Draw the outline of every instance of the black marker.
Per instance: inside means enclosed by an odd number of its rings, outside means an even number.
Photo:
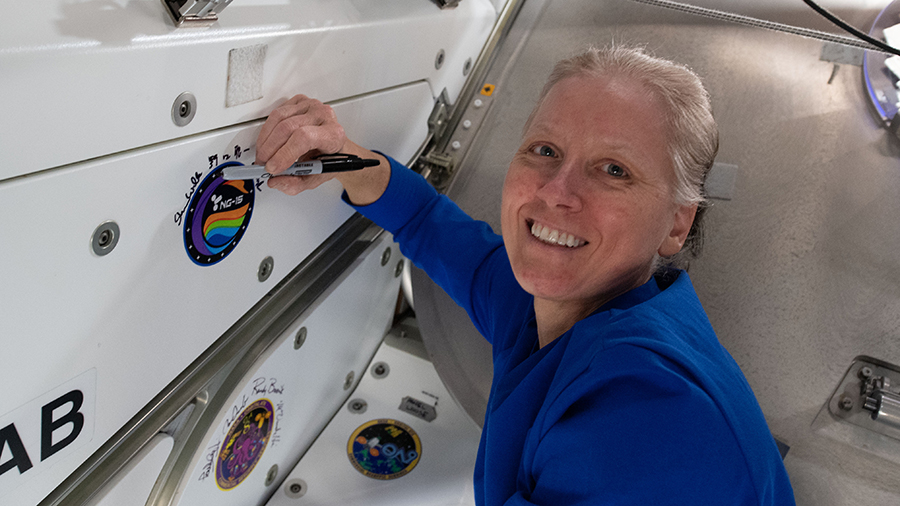
[[[222,176],[224,180],[245,180],[266,179],[279,176],[301,176],[328,173],[352,171],[379,165],[381,161],[374,159],[362,159],[355,155],[327,155],[320,159],[305,161],[299,161],[295,163],[285,171],[274,176],[266,171],[264,166],[258,165],[236,166],[230,166],[223,169]]]

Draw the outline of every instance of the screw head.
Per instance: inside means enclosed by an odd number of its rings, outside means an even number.
[[[846,395],[842,395],[839,401],[839,407],[843,410],[848,411],[852,409],[854,403],[852,398]]]
[[[865,367],[860,368],[858,372],[859,377],[864,380],[868,379],[872,376],[873,372],[871,368],[867,366],[863,366]]]
[[[98,226],[92,235],[91,242],[92,252],[98,256],[103,256],[109,254],[116,246],[119,239],[119,227],[115,221],[106,221]]]
[[[264,258],[260,264],[258,270],[258,280],[262,282],[266,281],[272,273],[274,269],[274,260],[271,256],[267,256],[269,257]]]
[[[402,274],[404,267],[404,261],[401,259],[397,264],[395,268],[394,277],[398,277]]]
[[[391,248],[389,247],[384,250],[384,251],[381,258],[381,265],[384,266],[390,261],[391,255]]]
[[[265,486],[268,487],[274,482],[277,477],[278,473],[278,465],[276,464],[271,467],[267,473],[265,481]]]
[[[440,69],[442,66],[444,62],[445,58],[445,51],[442,49],[440,49],[436,56],[435,61],[435,69]]]
[[[347,390],[351,388],[355,379],[355,375],[354,371],[350,371],[345,378],[345,381],[343,387],[344,390]]]

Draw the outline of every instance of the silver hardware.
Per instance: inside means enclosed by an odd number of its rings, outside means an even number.
[[[451,9],[457,7],[460,1],[461,0],[434,0],[441,9]]]
[[[402,274],[404,266],[404,261],[401,259],[397,264],[395,268],[394,277],[398,277]]]
[[[260,264],[258,270],[258,280],[262,282],[266,281],[270,276],[274,269],[274,260],[271,256],[267,256]]]
[[[852,424],[900,440],[900,390],[892,385],[900,380],[900,367],[869,357],[861,356],[856,358],[847,371],[829,401],[828,410],[833,417]]]
[[[195,116],[197,107],[196,97],[191,92],[183,92],[174,101],[171,112],[171,117],[173,121],[177,126],[182,127],[190,123]]]
[[[443,65],[445,58],[445,51],[442,49],[440,49],[437,54],[435,60],[435,69],[440,69]]]
[[[284,490],[285,495],[290,498],[297,499],[301,498],[306,494],[308,487],[305,481],[299,479],[295,479],[289,481],[285,483]]]
[[[388,364],[384,362],[378,362],[371,367],[370,371],[372,375],[375,379],[383,379],[387,377],[390,372],[390,368]]]
[[[358,414],[362,414],[366,412],[367,408],[367,402],[361,399],[352,399],[348,404],[348,409],[351,413]]]
[[[103,256],[109,254],[117,245],[119,238],[120,230],[116,222],[112,221],[106,221],[98,226],[92,234],[91,245],[93,252],[98,256]]]
[[[278,475],[278,465],[274,464],[267,473],[265,481],[265,486],[268,487],[273,484]]]
[[[294,349],[296,350],[301,348],[305,342],[307,337],[308,332],[306,327],[301,327],[297,332],[295,336],[294,343]]]
[[[385,249],[385,250],[382,254],[381,261],[381,265],[384,266],[388,263],[391,257],[392,252],[390,247],[389,247]]]
[[[217,15],[223,11],[233,0],[162,0],[167,9],[166,9],[176,26],[209,26],[218,20]]]
[[[469,72],[471,71],[473,62],[472,63],[472,58],[468,58],[465,63],[463,69],[463,74],[464,76],[468,76]]]
[[[344,390],[349,390],[353,385],[355,378],[355,373],[354,371],[350,371],[345,378],[345,381],[343,387]]]

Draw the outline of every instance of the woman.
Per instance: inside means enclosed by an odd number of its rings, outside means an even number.
[[[504,184],[501,216],[502,238],[469,217],[417,175],[388,158],[348,141],[329,107],[299,95],[272,113],[259,135],[257,157],[275,175],[298,159],[320,153],[347,152],[381,160],[381,165],[364,171],[302,178],[271,178],[268,185],[293,195],[335,177],[344,185],[346,201],[395,235],[404,253],[421,267],[463,307],[493,348],[494,378],[475,473],[476,503],[480,504],[693,504],[794,504],[791,487],[774,442],[753,393],[736,364],[718,342],[685,272],[667,266],[692,234],[704,180],[717,150],[717,134],[707,95],[698,78],[688,68],[624,47],[590,51],[558,63],[525,127],[522,145],[514,156]]]

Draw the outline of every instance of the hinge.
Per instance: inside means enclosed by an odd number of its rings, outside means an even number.
[[[217,14],[223,11],[233,0],[162,0],[174,22],[177,26],[207,26],[217,21]]]
[[[430,141],[424,154],[418,158],[414,168],[434,186],[439,190],[443,189],[450,180],[455,168],[455,157],[443,151],[442,146],[446,146],[445,137],[448,127],[450,115],[450,107],[448,93],[445,88],[436,101],[428,120],[428,124]]]

